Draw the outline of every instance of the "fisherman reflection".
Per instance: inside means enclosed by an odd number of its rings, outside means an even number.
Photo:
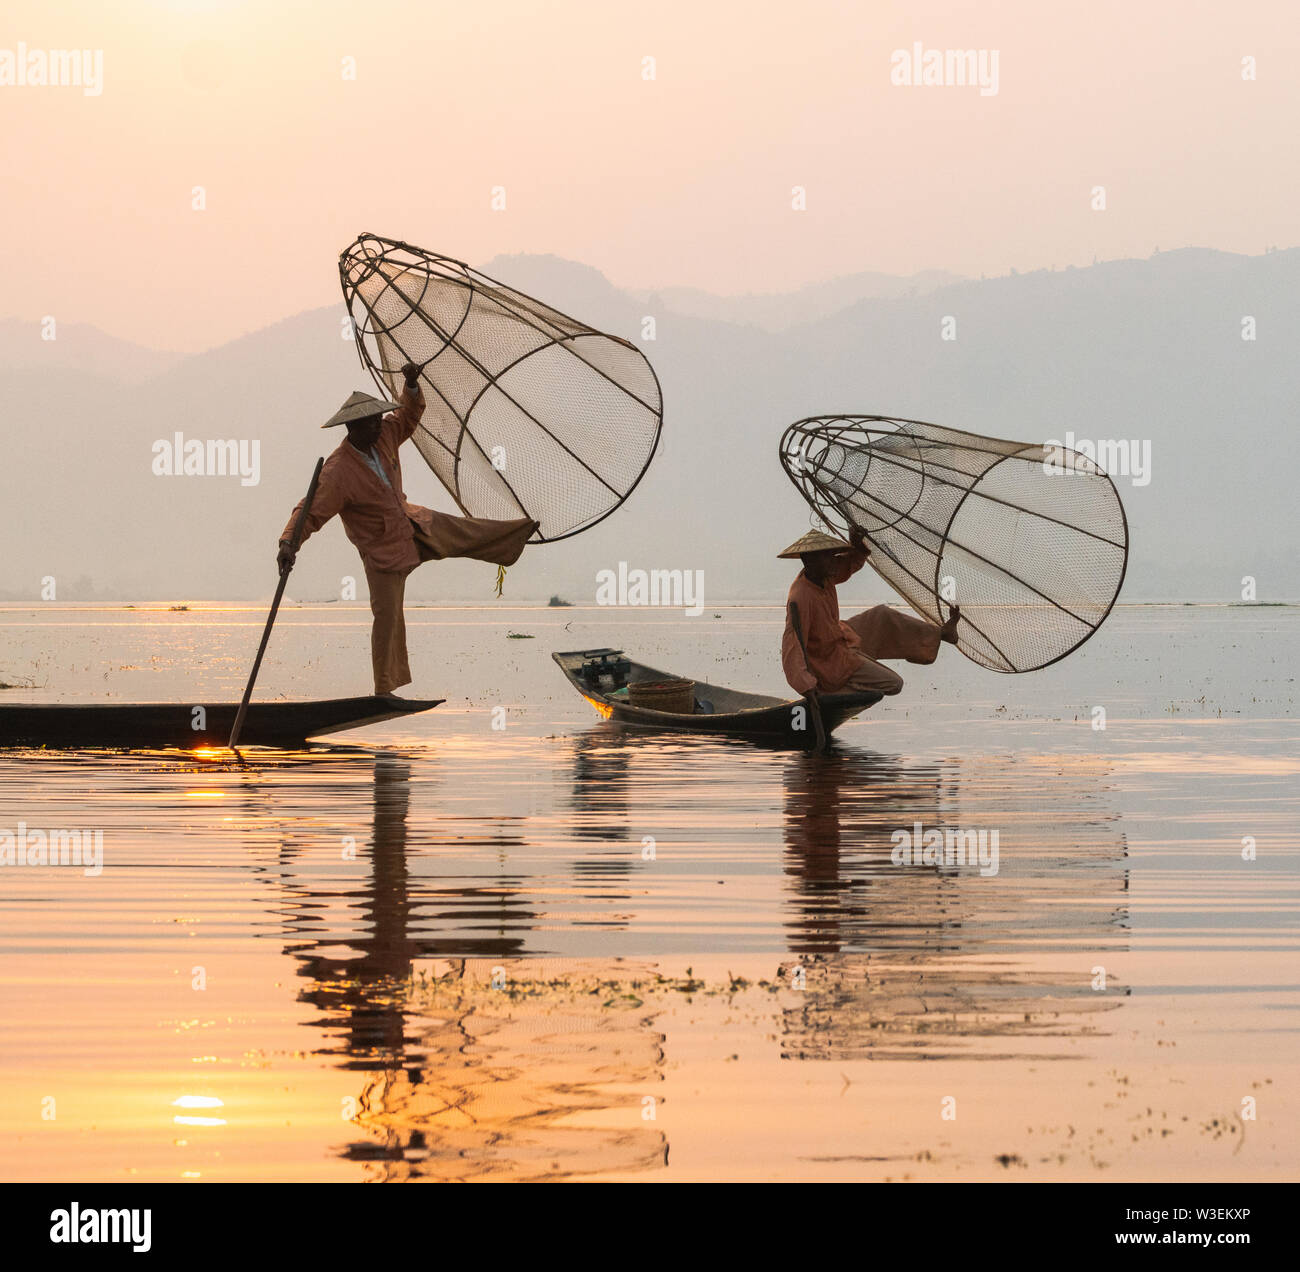
[[[367,936],[347,938],[359,953],[337,958],[320,952],[341,940],[316,918],[314,951],[288,947],[312,984],[299,996],[324,1012],[314,1024],[342,1041],[324,1049],[342,1068],[366,1073],[353,1123],[364,1135],[339,1148],[342,1158],[366,1163],[384,1179],[537,1179],[654,1169],[665,1164],[668,1141],[658,1129],[640,1124],[628,1089],[646,1091],[662,1080],[662,1038],[648,1016],[604,1012],[590,995],[576,997],[581,1006],[557,1005],[544,994],[515,995],[491,989],[491,974],[500,969],[507,984],[528,985],[536,964],[521,958],[523,940],[501,934],[520,920],[519,908],[496,912],[484,908],[443,936],[418,934],[434,881],[410,873],[411,765],[383,753],[375,758],[371,870],[360,907]],[[571,1126],[574,1115],[593,1115],[604,1125]]]
[[[945,767],[941,762],[906,765],[893,757],[858,751],[837,750],[818,755],[802,752],[791,758],[784,771],[784,828],[787,874],[796,881],[787,922],[789,949],[796,953],[832,953],[847,949],[909,944],[937,950],[943,946],[956,900],[953,881],[935,870],[900,869],[890,863],[894,829],[919,819],[933,825],[945,801]]]
[[[300,974],[315,982],[302,999],[328,1011],[347,1032],[340,1049],[347,1067],[363,1068],[376,1056],[400,1056],[408,1041],[400,999],[394,988],[411,979],[414,960],[445,955],[479,954],[500,957],[523,952],[525,937],[506,935],[507,930],[524,931],[537,916],[508,894],[486,896],[481,889],[459,887],[451,890],[450,917],[459,921],[450,932],[428,927],[426,916],[433,896],[445,895],[432,887],[436,880],[412,878],[407,855],[411,765],[388,753],[375,757],[373,793],[373,834],[369,860],[370,874],[358,906],[363,934],[346,939],[359,953],[343,958],[318,952],[323,948],[336,948],[341,942],[337,933],[319,931],[314,950],[292,950],[301,961]],[[468,920],[463,912],[472,907],[479,919]],[[485,932],[476,930],[494,909]]]
[[[791,1059],[941,1058],[964,1053],[975,1039],[999,1039],[1008,1057],[1031,1051],[1042,1061],[1077,1054],[1043,1045],[1042,1039],[1076,1036],[1100,1028],[1097,1017],[1120,1006],[1123,996],[1096,994],[1086,971],[1101,951],[1122,950],[1127,917],[1126,844],[1114,818],[1103,816],[1097,773],[1084,762],[1074,776],[1058,772],[1052,814],[1043,814],[1040,787],[1019,775],[1015,756],[913,764],[868,752],[792,756],[784,772],[785,869],[792,882],[786,925],[790,958],[779,968],[779,980],[801,993],[781,1011],[782,1056]],[[997,876],[949,866],[894,864],[897,831],[924,828],[996,829],[1014,824],[1022,851],[1003,852]],[[1056,954],[1067,949],[1091,951],[1093,960],[1066,959],[1066,972],[1023,962],[1036,940]],[[1016,952],[1021,961],[962,958]],[[985,1042],[981,1058],[996,1056]]]

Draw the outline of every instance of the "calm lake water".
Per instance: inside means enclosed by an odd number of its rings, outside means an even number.
[[[0,1179],[1249,1179],[1295,1177],[1297,1030],[1300,607],[1122,607],[1078,654],[1038,674],[998,677],[946,648],[935,667],[902,667],[906,690],[842,729],[832,754],[808,757],[726,740],[641,733],[599,723],[549,660],[553,650],[612,645],[660,668],[756,691],[784,693],[777,657],[780,608],[675,613],[587,609],[411,609],[408,620],[416,682],[405,694],[448,699],[437,711],[346,735],[309,752],[181,753],[0,752],[0,827],[102,830],[104,868],[0,868]],[[237,700],[265,615],[252,607],[0,609],[1,701]],[[326,604],[283,612],[258,686],[261,698],[324,698],[368,691],[368,612]],[[997,849],[996,869],[891,860],[900,832],[956,830]]]

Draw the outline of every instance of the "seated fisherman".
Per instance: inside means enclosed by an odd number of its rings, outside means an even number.
[[[419,383],[419,367],[409,363],[402,368],[405,383],[399,404],[356,391],[322,428],[346,425],[347,436],[324,462],[316,495],[304,522],[303,542],[336,515],[340,515],[346,535],[359,551],[365,570],[372,609],[371,653],[375,695],[386,695],[411,682],[404,618],[404,592],[407,575],[423,562],[463,556],[504,566],[514,564],[539,524],[532,519],[496,520],[449,515],[406,502],[403,489],[399,448],[414,434],[426,405]],[[292,568],[296,553],[290,541],[302,502],[292,512],[280,538],[277,562],[281,571]]]
[[[941,641],[955,644],[960,611],[955,605],[942,627],[882,604],[840,622],[836,587],[862,568],[871,553],[857,528],[852,529],[850,544],[814,529],[778,555],[782,558],[801,558],[804,567],[790,588],[781,658],[787,680],[795,691],[805,696],[821,693],[874,691],[891,696],[903,688],[903,679],[879,659],[901,659],[920,664],[933,663]],[[798,611],[802,635],[802,646],[791,619],[790,605]]]

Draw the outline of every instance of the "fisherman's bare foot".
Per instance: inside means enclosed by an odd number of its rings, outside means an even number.
[[[960,619],[960,607],[954,604],[950,609],[949,617],[940,629],[940,637],[943,642],[957,644],[957,625]]]

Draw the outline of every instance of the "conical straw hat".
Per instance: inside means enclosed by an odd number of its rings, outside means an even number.
[[[358,391],[351,394],[340,409],[321,427],[328,428],[379,415],[398,408],[398,403],[381,400],[362,392]]]
[[[817,530],[811,530],[778,554],[778,558],[797,558],[807,554],[825,551],[840,551],[849,550],[851,545],[843,540]]]

